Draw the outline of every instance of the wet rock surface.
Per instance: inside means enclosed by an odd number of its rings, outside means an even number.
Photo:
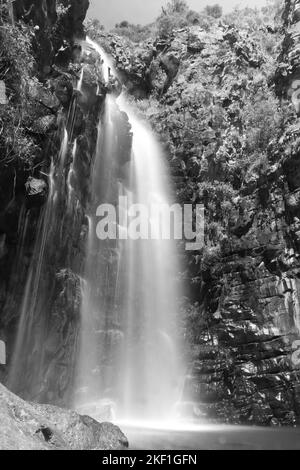
[[[74,412],[47,405],[43,406],[25,402],[0,385],[0,420],[1,424],[0,429],[0,450],[123,450],[128,448],[128,440],[119,428],[109,423],[100,423],[87,416],[81,416]]]
[[[13,42],[13,35],[18,34],[22,50],[26,47],[26,62],[32,61],[32,67],[23,61],[19,71],[17,59],[7,58],[10,68],[6,80],[9,91],[10,108],[6,110],[12,124],[20,129],[20,145],[12,148],[7,159],[0,157],[0,238],[1,242],[0,269],[0,339],[6,343],[6,364],[0,365],[0,380],[7,381],[8,367],[12,360],[12,353],[23,304],[25,300],[26,283],[36,255],[43,225],[47,220],[47,201],[51,194],[54,181],[51,177],[51,162],[58,166],[61,156],[61,144],[65,135],[65,131],[69,131],[69,141],[65,143],[66,158],[62,169],[63,179],[60,183],[66,191],[59,199],[56,215],[60,220],[60,225],[48,227],[46,237],[48,245],[44,253],[44,270],[38,287],[43,314],[37,316],[34,322],[34,329],[40,337],[43,321],[48,322],[49,330],[42,342],[47,358],[43,368],[44,381],[35,383],[36,371],[22,375],[22,385],[17,391],[24,396],[27,384],[33,384],[32,392],[26,396],[42,401],[65,405],[73,377],[72,363],[77,344],[80,306],[80,276],[84,256],[85,230],[85,207],[88,196],[87,180],[97,135],[96,125],[102,100],[95,98],[97,83],[82,96],[76,93],[76,86],[80,76],[81,64],[81,50],[77,51],[73,39],[83,37],[83,24],[89,1],[62,1],[59,9],[56,1],[36,2],[14,1],[15,28],[4,46],[6,53],[11,46],[13,53],[18,45]],[[24,360],[28,365],[34,360],[36,343],[32,342],[32,350]],[[76,117],[72,124],[72,134],[68,126],[68,113],[71,106]],[[75,162],[73,152],[75,138],[78,142],[78,155]],[[66,52],[57,65],[57,53],[62,50]],[[20,92],[22,85],[22,80],[26,80],[26,93]],[[8,136],[6,141],[1,140],[1,149],[7,148]],[[10,22],[4,24],[7,29],[13,28]],[[58,385],[53,375],[60,377]],[[22,160],[22,151],[27,152]],[[49,247],[49,236],[53,242]]]

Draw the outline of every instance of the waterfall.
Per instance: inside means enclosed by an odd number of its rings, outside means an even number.
[[[170,182],[163,152],[151,130],[140,120],[123,91],[119,99],[110,94],[106,95],[105,110],[99,121],[97,150],[91,177],[91,199],[89,215],[89,234],[87,238],[85,280],[83,291],[81,341],[81,349],[78,369],[77,396],[75,405],[79,408],[97,403],[110,404],[118,421],[168,421],[176,415],[176,404],[180,398],[180,388],[183,373],[179,337],[177,297],[181,295],[181,286],[174,278],[179,271],[177,248],[174,241],[157,239],[152,240],[134,240],[98,241],[96,234],[96,212],[98,204],[127,200],[129,206],[118,206],[119,210],[126,218],[131,204],[141,204],[148,208],[152,204],[164,206],[171,204]],[[117,156],[118,113],[126,114],[130,123],[132,135],[131,161],[123,167],[125,178],[116,177]],[[87,44],[98,52],[104,81],[109,85],[110,79],[116,79],[117,75],[112,61],[99,45],[87,38]],[[154,231],[158,221],[150,220]]]
[[[159,233],[162,213],[148,215],[148,221],[157,236],[150,239],[136,240],[124,237],[113,240],[100,240],[97,235],[97,210],[100,205],[109,204],[118,209],[121,215],[116,223],[120,232],[126,234],[128,229],[125,222],[130,216],[132,205],[165,207],[171,204],[172,192],[164,154],[151,129],[138,117],[124,91],[118,98],[119,80],[113,62],[97,44],[87,39],[87,48],[95,50],[99,57],[99,66],[107,91],[99,117],[96,148],[90,174],[89,189],[90,198],[85,221],[83,212],[79,207],[77,188],[79,183],[78,166],[81,156],[81,139],[74,135],[77,107],[76,96],[84,92],[83,68],[67,116],[60,129],[60,150],[52,162],[49,177],[49,194],[38,223],[36,241],[24,291],[15,345],[10,364],[8,384],[13,391],[31,400],[68,403],[70,391],[74,392],[73,404],[80,409],[93,406],[108,410],[118,422],[139,421],[168,421],[176,415],[176,405],[180,398],[183,372],[177,301],[182,295],[180,284],[174,279],[180,270],[175,242],[171,240],[161,240]],[[86,247],[84,273],[72,270],[73,246],[81,242],[86,232]],[[78,288],[82,295],[80,327],[80,348],[77,356],[77,338],[79,317],[77,296],[68,299],[68,282],[73,282],[74,277],[79,279]],[[103,89],[98,83],[99,103],[102,103]],[[73,371],[76,367],[76,383],[73,390]],[[71,292],[77,291],[77,285],[72,284]],[[62,380],[57,379],[58,374],[62,374]]]

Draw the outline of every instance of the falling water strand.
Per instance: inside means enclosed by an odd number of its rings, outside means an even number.
[[[7,297],[6,302],[4,308],[4,313],[3,315],[4,319],[9,318],[9,316],[14,307],[15,301],[15,294],[14,287],[22,285],[23,280],[26,275],[26,264],[24,263],[24,259],[26,251],[26,241],[27,237],[30,232],[30,210],[27,209],[25,203],[24,204],[20,212],[18,223],[18,230],[17,232],[19,240],[18,248],[16,254],[15,261],[12,268],[12,272],[13,274],[10,283],[8,291],[13,293]]]
[[[44,256],[47,238],[50,230],[51,230],[52,212],[54,201],[55,192],[54,175],[55,167],[52,161],[49,177],[49,194],[47,203],[40,218],[38,226],[37,235],[32,261],[30,266],[21,307],[19,324],[12,358],[9,371],[8,383],[8,387],[13,391],[23,394],[22,383],[22,379],[26,373],[26,367],[24,363],[27,359],[26,355],[33,342],[36,338],[32,338],[35,308],[37,304],[41,272]],[[26,382],[24,381],[24,387]]]
[[[82,67],[79,80],[77,86],[77,90],[78,92],[82,92],[83,81],[84,77],[84,67]]]
[[[63,130],[63,136],[62,143],[59,156],[59,163],[62,170],[63,170],[65,165],[65,161],[68,149],[68,142],[69,138],[67,129],[65,127]]]
[[[73,208],[73,197],[74,191],[73,184],[73,180],[75,176],[76,155],[77,153],[77,140],[76,138],[73,145],[72,156],[72,160],[68,174],[67,182],[68,194],[68,211],[71,212]]]
[[[180,342],[178,338],[177,311],[176,297],[180,294],[180,288],[173,279],[179,267],[176,247],[174,241],[148,240],[124,240],[108,247],[99,243],[95,233],[89,236],[86,258],[86,277],[90,285],[83,295],[81,349],[78,373],[79,390],[76,404],[81,406],[100,401],[113,407],[118,421],[169,421],[175,415],[175,405],[179,397],[182,373]],[[164,155],[151,130],[138,119],[124,93],[117,99],[107,94],[105,116],[99,124],[97,151],[92,176],[91,188],[92,192],[91,217],[95,217],[97,204],[114,202],[121,189],[109,184],[112,174],[115,136],[118,131],[116,115],[116,107],[128,116],[133,134],[130,190],[123,187],[122,193],[127,194],[129,203],[142,204],[148,207],[153,204],[169,205],[170,201],[168,172],[164,164]],[[105,82],[109,82],[111,75],[117,76],[112,61],[99,45],[88,39],[88,44],[98,52]],[[116,288],[108,295],[108,280]],[[103,261],[104,253],[110,252],[109,260]]]

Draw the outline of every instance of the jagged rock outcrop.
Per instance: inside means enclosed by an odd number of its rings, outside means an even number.
[[[179,67],[178,52],[171,41],[163,42],[159,40],[137,45],[133,48],[129,41],[114,34],[98,34],[97,39],[114,59],[120,77],[126,85],[128,92],[138,98],[143,98],[147,96],[152,92],[156,92],[163,95],[169,88],[177,75]]]
[[[0,429],[0,450],[124,450],[128,448],[128,443],[127,439],[118,427],[108,423],[100,423],[87,416],[81,416],[74,412],[47,405],[39,405],[28,403],[14,395],[6,389],[0,383],[0,420],[1,424]]]

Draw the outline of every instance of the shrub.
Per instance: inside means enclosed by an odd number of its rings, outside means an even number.
[[[27,135],[22,118],[22,113],[14,106],[9,105],[5,106],[0,106],[0,163],[6,165],[15,160],[22,161],[26,166],[30,167],[36,155],[39,150],[31,138]]]
[[[120,23],[115,25],[117,26],[114,27],[119,28],[128,28],[130,24],[129,23],[128,21],[123,21]]]
[[[258,151],[264,152],[272,140],[277,138],[281,132],[282,116],[279,105],[278,99],[267,89],[263,89],[248,100],[242,112],[242,119],[244,126],[244,133],[246,148],[249,154]]]
[[[222,17],[223,13],[222,7],[218,4],[216,4],[212,6],[206,6],[205,11],[207,15],[217,19],[221,17]]]
[[[34,70],[35,62],[32,53],[32,39],[34,35],[32,29],[22,23],[12,24],[4,23],[0,29],[0,78],[5,84],[6,91],[8,100],[7,104],[0,106],[0,163],[6,165],[13,161],[18,161],[27,167],[31,166],[39,150],[33,139],[29,135],[26,127],[30,121],[30,117],[32,103],[29,94],[29,90]]]
[[[10,98],[24,96],[26,85],[28,82],[34,66],[34,60],[31,49],[32,47],[31,43],[33,34],[30,28],[21,23],[16,26],[6,24],[0,28],[0,80],[4,80],[9,94]]]
[[[100,22],[98,19],[89,19],[84,23],[86,33],[92,40],[96,40],[99,35],[104,31],[104,27]]]
[[[210,247],[206,246],[204,249],[202,259],[202,269],[205,270],[209,270],[221,260],[221,250],[219,245],[217,246]]]
[[[189,24],[195,25],[200,24],[202,19],[201,15],[198,12],[191,10],[187,13],[186,18]]]
[[[167,37],[168,36],[176,29],[178,29],[184,27],[188,25],[188,22],[186,18],[180,14],[166,14],[164,13],[158,18],[157,23],[158,32],[159,36]]]
[[[115,27],[112,32],[120,36],[128,39],[135,43],[139,43],[148,40],[152,35],[152,25],[145,26],[130,24],[127,20],[115,25]]]
[[[167,36],[171,34],[173,30],[182,28],[199,20],[198,14],[190,10],[186,1],[182,0],[172,0],[167,3],[166,7],[162,8],[162,12],[156,21],[158,33],[161,36]]]
[[[186,13],[190,10],[189,9],[187,2],[184,0],[172,0],[168,2],[167,7],[166,9],[168,14],[181,14]]]
[[[56,6],[56,10],[58,17],[59,18],[63,17],[67,14],[70,9],[70,4],[69,6],[65,6],[64,4],[59,1],[58,0]]]

